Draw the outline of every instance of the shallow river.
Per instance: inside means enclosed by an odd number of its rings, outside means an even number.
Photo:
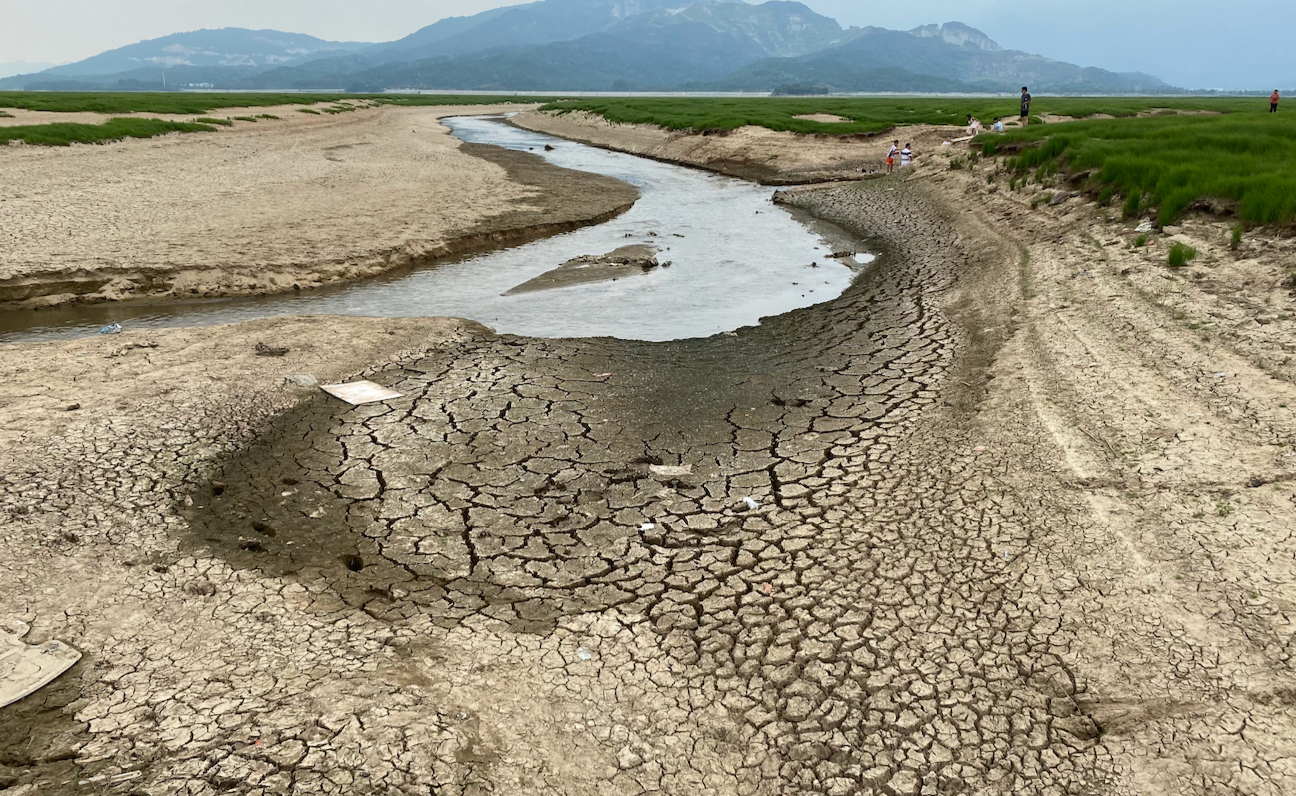
[[[828,259],[837,236],[827,227],[806,224],[771,202],[772,189],[735,179],[587,146],[522,130],[485,117],[447,119],[456,136],[465,141],[533,151],[555,165],[612,176],[639,187],[642,195],[631,210],[609,222],[530,243],[466,256],[359,282],[280,296],[157,303],[136,302],[0,313],[0,341],[8,342],[86,336],[115,321],[128,328],[209,325],[277,315],[320,314],[402,317],[452,316],[476,320],[500,332],[542,337],[606,336],[656,341],[705,336],[758,323],[760,318],[834,299],[853,281],[860,267]],[[600,254],[635,243],[656,245],[658,260],[672,263],[642,276],[510,296],[500,294],[579,255]]]

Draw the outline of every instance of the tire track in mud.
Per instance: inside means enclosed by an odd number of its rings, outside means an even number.
[[[728,793],[1095,793],[1104,759],[1095,744],[1100,729],[1076,707],[1082,687],[1061,660],[1070,639],[1019,561],[1065,512],[1042,495],[1014,495],[1006,471],[1030,451],[985,452],[974,437],[988,366],[1012,327],[1017,252],[984,230],[950,216],[915,186],[850,185],[794,195],[789,201],[870,238],[883,254],[867,274],[838,299],[726,335],[658,344],[616,340],[536,340],[487,334],[381,370],[373,379],[406,394],[391,403],[353,409],[319,399],[278,418],[260,442],[226,461],[190,495],[191,546],[215,551],[238,568],[256,569],[334,591],[354,609],[395,624],[429,618],[448,630],[485,617],[543,639],[566,617],[611,613],[658,637],[652,658],[668,658],[690,697],[685,709],[715,708],[730,718],[725,743],[741,754]],[[679,790],[623,752],[616,759],[642,789]],[[657,465],[692,467],[688,475],[655,475]],[[699,741],[693,753],[704,757],[719,748]]]

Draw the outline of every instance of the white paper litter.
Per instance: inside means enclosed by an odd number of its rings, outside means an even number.
[[[649,469],[651,474],[664,477],[678,477],[688,475],[692,473],[692,465],[676,466],[652,465]]]
[[[370,381],[360,381],[350,383],[327,385],[320,386],[323,391],[353,405],[360,405],[402,397],[402,393],[389,389]]]
[[[78,651],[54,639],[38,646],[29,646],[21,640],[29,628],[25,623],[14,620],[0,624],[0,708],[26,697],[48,684],[76,663],[82,657]]]

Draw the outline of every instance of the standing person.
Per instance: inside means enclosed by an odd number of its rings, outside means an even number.
[[[887,154],[886,160],[887,170],[887,174],[893,173],[896,158],[900,151],[899,141],[898,139],[894,141]]]
[[[911,149],[911,144],[906,143],[900,154],[901,159],[900,164],[903,167],[911,165],[914,154]]]
[[[1023,86],[1021,90],[1020,119],[1023,126],[1027,124],[1030,113],[1032,98],[1026,86]]]
[[[1270,96],[1270,113],[1276,113],[1280,97],[1279,91],[1276,88]]]

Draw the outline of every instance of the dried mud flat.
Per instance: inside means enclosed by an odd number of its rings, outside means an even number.
[[[0,304],[38,306],[143,297],[195,297],[283,292],[362,277],[484,246],[567,230],[605,219],[626,209],[638,195],[632,187],[603,176],[554,168],[532,154],[458,142],[438,120],[445,116],[496,113],[534,106],[370,107],[336,116],[313,116],[280,110],[288,119],[236,124],[232,130],[123,141],[106,146],[0,147],[0,165],[5,175],[0,201],[6,221],[0,233]]]
[[[0,593],[0,610],[86,651],[86,660],[54,685],[0,714],[0,782],[15,793],[734,794],[1280,794],[1296,774],[1296,688],[1291,593],[1296,564],[1290,311],[1278,268],[1291,241],[1250,242],[1238,257],[1223,248],[1222,225],[1201,221],[1183,229],[1205,253],[1191,271],[1168,271],[1078,200],[1032,210],[1031,197],[988,192],[983,175],[925,167],[900,178],[792,192],[782,199],[854,231],[883,255],[841,298],[728,335],[670,343],[518,339],[456,322],[310,320],[159,333],[157,349],[125,349],[134,337],[20,348],[27,368],[56,366],[52,395],[14,371],[5,395],[0,510],[11,588]],[[277,387],[284,372],[355,369],[362,356],[377,364],[360,374],[405,393],[387,404],[354,408]],[[307,360],[252,359],[252,344],[273,334]],[[67,394],[91,396],[76,413],[59,406]],[[687,475],[654,475],[653,465],[689,466]]]

